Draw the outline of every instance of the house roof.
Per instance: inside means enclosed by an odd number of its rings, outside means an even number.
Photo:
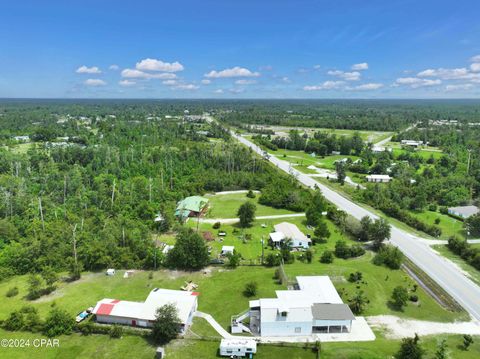
[[[234,248],[234,246],[222,246],[222,252],[233,252]]]
[[[355,318],[353,314],[348,305],[344,304],[336,304],[318,303],[314,303],[311,308],[312,310],[312,315],[314,320],[354,320]]]
[[[464,206],[454,207],[448,208],[448,210],[459,214],[462,216],[467,218],[480,212],[480,210],[478,207],[471,205],[473,206]]]
[[[328,276],[298,276],[297,279],[299,290],[280,290],[276,291],[277,298],[264,298],[249,302],[250,308],[260,307],[261,321],[268,322],[275,322],[279,312],[289,312],[285,320],[289,322],[294,322],[311,321],[314,317],[313,306],[317,304],[331,305],[331,307],[318,307],[315,311],[319,318],[330,314],[323,312],[329,308],[334,308],[331,319],[348,320],[352,319],[352,315],[348,308],[339,308],[344,305],[333,284]]]
[[[273,242],[280,242],[285,239],[285,235],[281,232],[273,232],[269,234],[270,238],[272,241]]]
[[[286,238],[298,240],[310,241],[310,240],[305,234],[301,232],[295,224],[290,223],[286,222],[283,222],[275,225],[274,224],[274,228],[276,232],[281,232],[284,236]]]
[[[198,293],[196,292],[189,292],[156,288],[152,290],[144,302],[138,302],[118,300],[106,298],[98,302],[93,311],[94,314],[101,315],[105,315],[151,321],[155,320],[156,310],[161,307],[167,304],[174,304],[178,311],[178,317],[183,324],[187,323],[191,311],[196,302]]]
[[[199,196],[191,196],[185,198],[177,203],[176,212],[177,213],[188,211],[200,212],[208,203],[209,200],[207,198]]]
[[[378,179],[390,179],[392,178],[388,175],[377,174],[374,174],[366,176],[367,178]]]

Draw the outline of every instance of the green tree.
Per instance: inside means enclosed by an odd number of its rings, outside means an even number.
[[[321,243],[325,243],[329,237],[330,237],[331,233],[328,228],[327,223],[323,220],[319,220],[321,221],[318,221],[314,231],[314,237],[315,241]]]
[[[471,344],[473,344],[473,337],[470,335],[466,334],[464,335],[463,336],[463,348],[466,352],[468,350]]]
[[[233,269],[237,267],[240,263],[240,261],[242,257],[240,253],[235,250],[234,249],[233,253],[229,253],[227,254],[228,262],[228,267],[232,268]]]
[[[307,225],[313,226],[317,226],[322,219],[322,213],[326,210],[327,206],[326,200],[320,191],[316,190],[313,195],[311,200],[305,212]]]
[[[419,341],[420,339],[416,333],[414,338],[406,338],[402,339],[402,342],[399,350],[395,356],[396,359],[422,359],[425,353],[425,350],[420,346]]]
[[[252,297],[256,295],[257,293],[258,285],[256,282],[252,281],[253,282],[248,282],[245,286],[244,292],[243,292],[246,297]]]
[[[177,337],[181,324],[181,322],[178,316],[178,310],[174,304],[167,304],[157,309],[156,314],[156,318],[154,322],[151,334],[154,342],[161,345],[166,344]]]
[[[44,283],[42,277],[36,274],[30,274],[27,281],[28,281],[28,291],[27,298],[31,300],[38,299],[42,294],[43,287]]]
[[[254,203],[248,201],[243,204],[242,204],[238,210],[237,215],[238,216],[240,221],[239,223],[242,228],[248,227],[251,226],[251,225],[255,218],[256,207]]]
[[[327,250],[323,252],[321,257],[320,260],[321,263],[325,263],[328,264],[333,262],[334,258],[333,252],[328,250]]]
[[[337,162],[336,165],[336,169],[337,179],[338,183],[343,186],[345,182],[346,175],[346,171],[345,166],[342,162]]]
[[[349,300],[348,304],[353,313],[358,315],[362,313],[363,313],[368,302],[368,300],[361,289]]]
[[[408,299],[408,290],[405,288],[401,286],[396,286],[398,287],[395,287],[392,293],[392,297],[393,303],[396,308],[401,310],[407,303]]]
[[[166,257],[166,263],[167,267],[188,270],[199,270],[206,266],[209,262],[209,258],[208,249],[203,239],[200,235],[189,228],[183,228],[177,233],[175,246],[169,251]]]
[[[313,254],[312,250],[308,249],[305,253],[305,257],[308,263],[311,263],[313,258]]]
[[[373,242],[373,246],[376,251],[382,246],[383,241],[388,240],[390,237],[391,231],[391,227],[389,223],[383,218],[378,218],[380,219],[376,219],[370,227],[370,237]]]
[[[43,332],[46,336],[51,337],[56,337],[62,335],[71,333],[75,324],[75,320],[65,311],[54,306],[49,313],[43,327]]]
[[[437,349],[435,353],[435,359],[447,359],[448,357],[447,351],[448,347],[444,338],[437,346]]]
[[[41,276],[44,280],[48,289],[52,290],[55,288],[55,284],[58,279],[58,276],[56,272],[49,266],[47,266],[43,268],[41,272]]]

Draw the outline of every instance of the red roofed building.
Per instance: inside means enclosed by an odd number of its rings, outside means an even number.
[[[191,324],[198,305],[198,292],[190,292],[155,288],[150,293],[144,302],[138,302],[118,300],[105,298],[98,302],[93,311],[96,316],[97,323],[129,325],[148,328],[153,326],[157,309],[167,304],[174,304],[178,311],[178,316],[182,324],[179,330],[183,334]]]

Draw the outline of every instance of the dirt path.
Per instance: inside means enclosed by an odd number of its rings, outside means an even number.
[[[480,335],[480,324],[478,321],[446,323],[425,321],[405,319],[389,315],[382,315],[378,316],[366,317],[368,323],[373,327],[385,329],[387,338],[396,339],[407,337],[412,337],[416,333],[421,336],[439,334],[461,334]]]
[[[206,223],[213,224],[217,222],[219,222],[223,224],[230,224],[238,222],[240,220],[237,218],[213,218],[215,219],[207,218],[200,218],[200,223]],[[262,216],[258,216],[255,218],[256,220],[271,219],[291,218],[294,217],[304,217],[306,213],[295,213],[293,214],[276,215]]]

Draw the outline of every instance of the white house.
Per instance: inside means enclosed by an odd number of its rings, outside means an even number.
[[[292,247],[297,248],[299,247],[304,248],[308,248],[311,243],[311,239],[307,237],[304,233],[300,231],[296,225],[291,223],[286,222],[282,222],[282,223],[274,225],[275,232],[270,233],[270,242],[275,246],[279,247],[282,242],[286,240],[290,239],[292,243]]]
[[[252,333],[262,336],[307,336],[318,333],[345,333],[351,330],[352,322],[355,318],[348,305],[344,304],[328,276],[298,276],[297,280],[298,290],[280,290],[276,291],[277,298],[269,298],[249,301],[250,327]]]
[[[466,206],[454,207],[448,208],[448,213],[452,215],[466,219],[480,212],[480,210],[478,207],[471,205],[473,206]]]
[[[190,292],[155,288],[150,293],[144,302],[138,302],[118,300],[105,298],[98,302],[93,311],[96,316],[97,323],[130,325],[136,327],[141,327],[148,328],[153,326],[157,309],[167,304],[174,304],[178,310],[178,314],[181,324],[179,329],[180,333],[184,333],[191,324],[198,304],[197,301],[198,292]]]
[[[423,141],[405,140],[401,140],[401,144],[405,146],[418,147],[423,145],[424,144]]]
[[[249,356],[256,353],[257,349],[257,344],[255,340],[249,339],[222,339],[220,345],[220,356],[236,357],[240,357]]]
[[[370,175],[366,176],[366,178],[368,182],[379,183],[389,183],[392,178],[388,175],[372,174],[374,175]]]
[[[224,256],[229,255],[227,254],[231,254],[233,255],[234,250],[234,246],[222,246],[221,252],[220,254]]]

